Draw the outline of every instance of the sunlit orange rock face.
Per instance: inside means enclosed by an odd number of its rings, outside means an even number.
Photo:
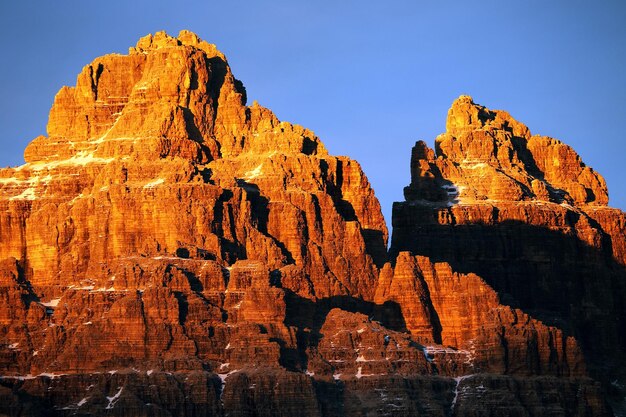
[[[75,87],[63,87],[54,99],[46,137],[37,137],[25,150],[26,165],[0,170],[0,413],[15,415],[234,415],[247,416],[478,415],[607,415],[604,389],[587,374],[598,378],[602,362],[613,368],[611,377],[620,378],[619,353],[624,351],[624,214],[607,206],[607,188],[600,176],[582,164],[572,149],[550,138],[535,137],[506,113],[489,111],[464,96],[453,104],[446,133],[437,140],[437,154],[418,142],[411,161],[412,183],[406,190],[407,202],[395,205],[392,251],[387,253],[387,231],[377,198],[356,160],[331,156],[312,131],[280,120],[257,103],[247,107],[244,85],[234,77],[223,53],[186,30],[176,38],[160,33],[142,38],[126,55],[106,55],[82,69]]]

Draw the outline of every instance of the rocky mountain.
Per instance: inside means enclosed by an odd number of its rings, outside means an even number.
[[[626,340],[626,216],[606,206],[609,197],[603,178],[583,164],[573,149],[554,139],[536,136],[505,112],[487,110],[464,95],[454,102],[448,116],[447,132],[437,138],[435,151],[418,141],[411,156],[412,183],[405,189],[406,202],[394,204],[392,247],[387,252],[388,232],[377,199],[357,161],[330,155],[312,131],[283,121],[256,102],[247,107],[244,85],[235,78],[222,52],[186,30],[174,38],[162,32],[144,37],[125,55],[106,55],[83,68],[74,87],[63,87],[54,99],[46,136],[38,137],[25,149],[25,165],[0,170],[0,413],[17,416],[70,415],[348,416],[605,415],[623,412]]]

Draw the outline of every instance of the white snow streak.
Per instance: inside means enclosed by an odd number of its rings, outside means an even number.
[[[474,376],[474,374],[469,374],[471,375],[466,375],[454,378],[456,382],[454,390],[454,397],[451,406],[451,412],[455,412],[454,411],[459,395],[459,386],[460,384],[463,380]]]
[[[263,163],[262,163],[252,170],[249,171],[245,173],[243,178],[247,180],[249,180],[254,179],[258,177],[263,173],[262,171],[262,167]]]
[[[157,179],[144,185],[143,188],[147,189],[152,188],[153,188],[164,183],[166,181],[162,178],[158,178],[160,179]]]
[[[106,397],[109,402],[109,403],[105,409],[113,409],[115,405],[119,399],[122,393],[123,389],[123,387],[119,387],[119,389],[117,393],[114,396],[110,397]]]
[[[52,308],[57,307],[59,302],[61,298],[55,298],[57,299],[53,299],[47,302],[41,302],[41,305]]]

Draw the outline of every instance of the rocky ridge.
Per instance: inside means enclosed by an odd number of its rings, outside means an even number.
[[[394,205],[392,250],[386,251],[388,233],[376,197],[357,161],[330,155],[312,131],[282,121],[257,103],[247,107],[244,85],[235,78],[222,52],[185,30],[174,38],[162,32],[142,38],[126,55],[106,55],[82,69],[75,87],[63,87],[54,99],[46,136],[36,138],[25,150],[25,166],[0,170],[0,412],[12,415],[110,414],[115,415],[474,415],[479,410],[491,410],[492,415],[608,415],[604,390],[596,381],[603,361],[619,371],[624,365],[608,361],[623,351],[623,266],[626,254],[623,212],[605,207],[608,200],[605,182],[567,146],[553,139],[530,136],[529,130],[503,112],[490,111],[463,96],[452,105],[445,134],[437,139],[436,153],[418,142],[411,161],[412,183],[405,191],[407,202]],[[564,286],[559,277],[565,272],[573,277]],[[534,250],[545,242],[550,243],[542,253]]]
[[[471,97],[462,96],[453,103],[447,118],[447,132],[437,137],[434,150],[419,140],[414,147],[411,162],[411,184],[405,188],[406,201],[394,204],[391,254],[408,251],[451,266],[455,271],[477,273],[496,292],[506,305],[519,309],[575,338],[584,355],[591,373],[613,389],[623,390],[626,319],[624,304],[626,298],[625,213],[607,206],[608,193],[604,179],[584,163],[571,147],[555,139],[531,134],[528,128],[503,111],[493,111],[474,103]],[[624,413],[623,391],[615,394],[618,408]]]

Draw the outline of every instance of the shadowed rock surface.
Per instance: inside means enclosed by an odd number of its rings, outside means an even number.
[[[223,53],[185,30],[173,38],[162,32],[142,38],[126,55],[106,55],[82,69],[75,87],[63,87],[54,99],[46,137],[38,137],[26,148],[24,166],[0,171],[0,413],[19,416],[60,415],[355,416],[610,415],[606,400],[623,396],[624,310],[625,214],[606,207],[608,193],[602,177],[583,165],[572,149],[553,139],[530,136],[529,130],[503,112],[492,112],[462,96],[449,112],[448,132],[437,139],[437,154],[418,142],[411,161],[412,183],[406,190],[407,201],[395,205],[392,250],[386,251],[388,234],[378,201],[357,161],[329,155],[312,131],[280,120],[257,103],[247,107],[244,85],[234,77]]]
[[[411,164],[412,183],[405,189],[406,202],[394,204],[391,254],[408,251],[451,266],[455,272],[478,274],[498,295],[503,304],[518,309],[574,338],[582,352],[591,375],[601,380],[615,402],[616,412],[624,413],[624,394],[626,338],[626,253],[625,248],[626,216],[619,210],[607,207],[608,195],[604,179],[584,163],[570,147],[555,139],[531,134],[528,128],[503,111],[493,111],[474,103],[470,97],[462,96],[453,103],[448,115],[447,131],[436,139],[434,151],[420,140],[413,149]]]

